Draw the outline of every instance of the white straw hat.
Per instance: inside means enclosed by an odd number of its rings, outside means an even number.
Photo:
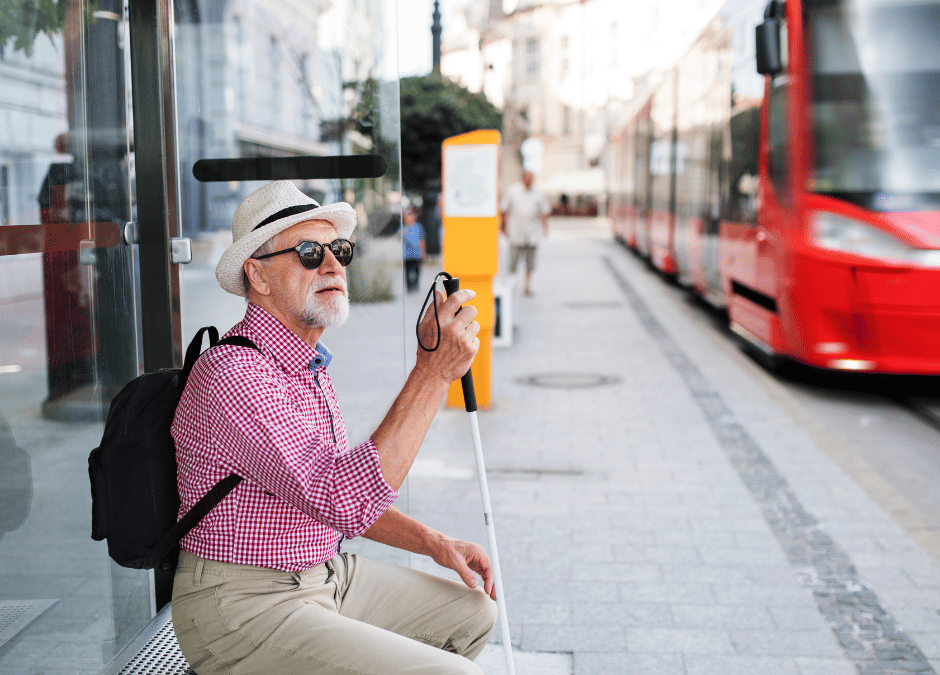
[[[224,290],[235,295],[244,296],[243,275],[243,263],[262,245],[277,234],[298,223],[310,220],[324,220],[333,224],[339,238],[349,238],[357,223],[355,210],[348,204],[343,202],[322,206],[296,188],[292,182],[284,180],[270,183],[252,193],[241,202],[234,215],[232,225],[233,244],[223,253],[216,269],[216,277]]]

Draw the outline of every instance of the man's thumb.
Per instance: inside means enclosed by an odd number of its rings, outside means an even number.
[[[476,575],[465,562],[461,561],[459,565],[459,569],[456,570],[467,586],[471,588],[476,588],[478,582]]]

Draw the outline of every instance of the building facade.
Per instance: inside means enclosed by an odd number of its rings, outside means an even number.
[[[655,76],[655,71],[675,61],[719,6],[717,0],[665,0],[661,2],[639,3],[616,0],[476,0],[444,26],[441,73],[473,91],[481,91],[504,112],[504,148],[501,166],[501,183],[516,181],[522,169],[518,149],[525,138],[534,137],[541,141],[545,149],[538,183],[555,197],[577,191],[602,198],[605,191],[603,172],[607,136],[628,112],[635,93]]]

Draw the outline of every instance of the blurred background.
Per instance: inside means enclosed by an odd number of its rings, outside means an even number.
[[[167,578],[114,566],[102,544],[91,541],[87,455],[98,442],[113,394],[140,372],[178,365],[182,349],[201,325],[228,330],[244,313],[244,301],[219,289],[214,267],[231,240],[231,217],[242,199],[270,178],[289,178],[320,203],[348,200],[358,212],[356,260],[349,269],[352,319],[328,334],[337,386],[352,440],[361,441],[380,421],[414,359],[418,299],[404,288],[402,210],[414,207],[425,234],[424,285],[442,265],[441,141],[478,128],[499,130],[499,189],[504,191],[530,169],[551,207],[552,237],[576,250],[588,238],[609,243],[657,280],[675,302],[695,309],[699,334],[740,342],[769,375],[782,377],[819,419],[916,504],[917,524],[936,557],[940,507],[940,398],[940,105],[940,4],[935,0],[205,0],[3,0],[0,10],[0,672],[12,675],[99,673],[166,601]],[[339,156],[378,170],[303,169],[301,159]],[[232,172],[195,170],[201,160],[232,162]],[[421,476],[446,479],[445,467],[423,466]],[[409,562],[402,552],[367,549],[392,561]],[[935,627],[939,607],[918,615]],[[410,486],[397,504],[407,512]]]

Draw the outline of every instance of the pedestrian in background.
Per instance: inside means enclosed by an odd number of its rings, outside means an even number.
[[[500,219],[501,229],[509,238],[511,246],[510,253],[510,273],[514,274],[520,257],[524,256],[526,268],[524,291],[525,295],[531,295],[531,275],[535,267],[536,248],[542,236],[548,236],[548,218],[551,208],[550,203],[541,191],[534,187],[534,172],[527,170],[523,172],[522,182],[513,184],[503,193],[500,205]]]
[[[406,290],[411,293],[417,290],[420,284],[420,272],[421,266],[426,256],[426,235],[422,224],[417,221],[417,214],[414,207],[408,207],[403,214],[404,223],[402,229]]]

